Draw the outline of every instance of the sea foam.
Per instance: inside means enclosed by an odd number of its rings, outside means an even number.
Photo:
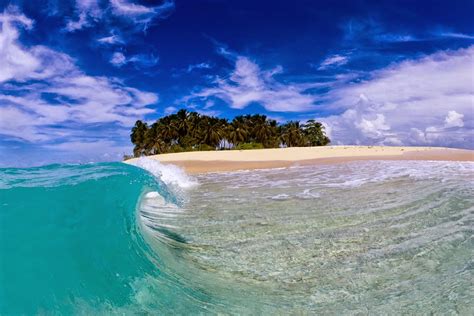
[[[148,158],[142,157],[129,162],[133,165],[146,170],[165,183],[165,184],[175,188],[188,189],[194,187],[198,185],[198,181],[194,178],[185,173],[185,171],[179,167],[175,165],[167,164],[163,164],[156,160]]]

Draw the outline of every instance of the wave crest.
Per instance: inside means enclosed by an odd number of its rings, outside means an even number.
[[[163,164],[156,160],[150,158],[143,157],[136,159],[126,163],[139,167],[146,170],[165,183],[165,184],[174,188],[187,189],[194,187],[198,185],[198,181],[194,178],[185,173],[183,169],[175,165],[169,164]]]

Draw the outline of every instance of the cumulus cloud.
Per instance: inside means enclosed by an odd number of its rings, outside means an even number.
[[[445,119],[445,123],[444,127],[448,128],[455,127],[463,127],[464,125],[463,119],[464,115],[459,113],[455,111],[449,111],[448,114]]]
[[[473,131],[474,127],[474,92],[472,66],[474,51],[474,46],[466,49],[439,52],[419,59],[405,61],[395,65],[373,72],[370,79],[356,83],[349,84],[329,92],[325,107],[342,113],[322,119],[330,128],[334,143],[351,144],[400,144],[474,147]]]
[[[29,28],[34,24],[15,8],[10,7],[0,15],[0,91],[0,133],[4,139],[12,139],[23,142],[34,142],[38,145],[50,146],[60,142],[69,141],[80,132],[82,140],[90,138],[97,140],[93,130],[89,133],[87,127],[114,126],[116,130],[128,129],[136,119],[154,111],[146,107],[157,102],[158,97],[155,93],[146,92],[127,86],[119,79],[87,75],[77,67],[74,60],[69,56],[41,45],[28,47],[21,45],[19,38],[20,26]]]
[[[283,69],[281,66],[266,70],[260,68],[258,64],[247,57],[238,55],[234,55],[226,51],[226,56],[236,65],[227,78],[216,77],[214,83],[213,87],[203,89],[192,94],[185,100],[197,100],[206,101],[212,98],[216,98],[221,99],[229,104],[233,109],[242,109],[254,102],[261,104],[267,111],[284,112],[299,112],[314,109],[314,103],[317,97],[306,91],[321,84],[282,83],[275,79],[275,75],[282,73]]]

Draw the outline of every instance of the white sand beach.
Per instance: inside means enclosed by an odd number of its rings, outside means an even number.
[[[322,146],[320,147],[299,147],[268,149],[247,150],[205,151],[174,153],[149,156],[149,158],[154,159],[166,164],[170,163],[184,168],[186,172],[193,174],[211,172],[218,172],[248,169],[258,169],[284,167],[295,165],[326,164],[337,163],[360,160],[420,160],[443,161],[474,161],[474,151],[470,150],[434,147],[412,147],[366,146]]]

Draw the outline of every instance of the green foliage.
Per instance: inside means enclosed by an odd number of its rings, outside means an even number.
[[[211,146],[206,144],[202,144],[197,147],[199,148],[196,148],[196,150],[201,151],[211,151],[216,150],[216,147]]]
[[[256,143],[252,142],[250,143],[242,143],[234,147],[234,149],[239,150],[257,149],[261,149],[265,148],[263,144],[261,143]]]
[[[304,133],[308,141],[311,146],[323,146],[327,145],[330,141],[330,140],[325,134],[325,129],[323,125],[319,122],[317,122],[314,120],[308,120],[306,124],[304,126]]]
[[[187,151],[187,150],[179,145],[173,145],[171,146],[170,146],[167,152],[172,153],[176,153],[183,152]]]
[[[184,110],[180,110],[175,114],[162,117],[150,126],[139,120],[132,129],[130,137],[131,141],[135,146],[133,153],[134,157],[165,153],[189,151],[215,150],[229,147],[240,150],[247,149],[276,148],[282,145],[290,147],[297,146],[316,146],[327,145],[331,140],[325,135],[324,126],[320,123],[310,119],[304,126],[294,120],[281,125],[274,120],[269,119],[264,115],[253,115],[237,116],[230,122],[226,119],[222,119]]]

